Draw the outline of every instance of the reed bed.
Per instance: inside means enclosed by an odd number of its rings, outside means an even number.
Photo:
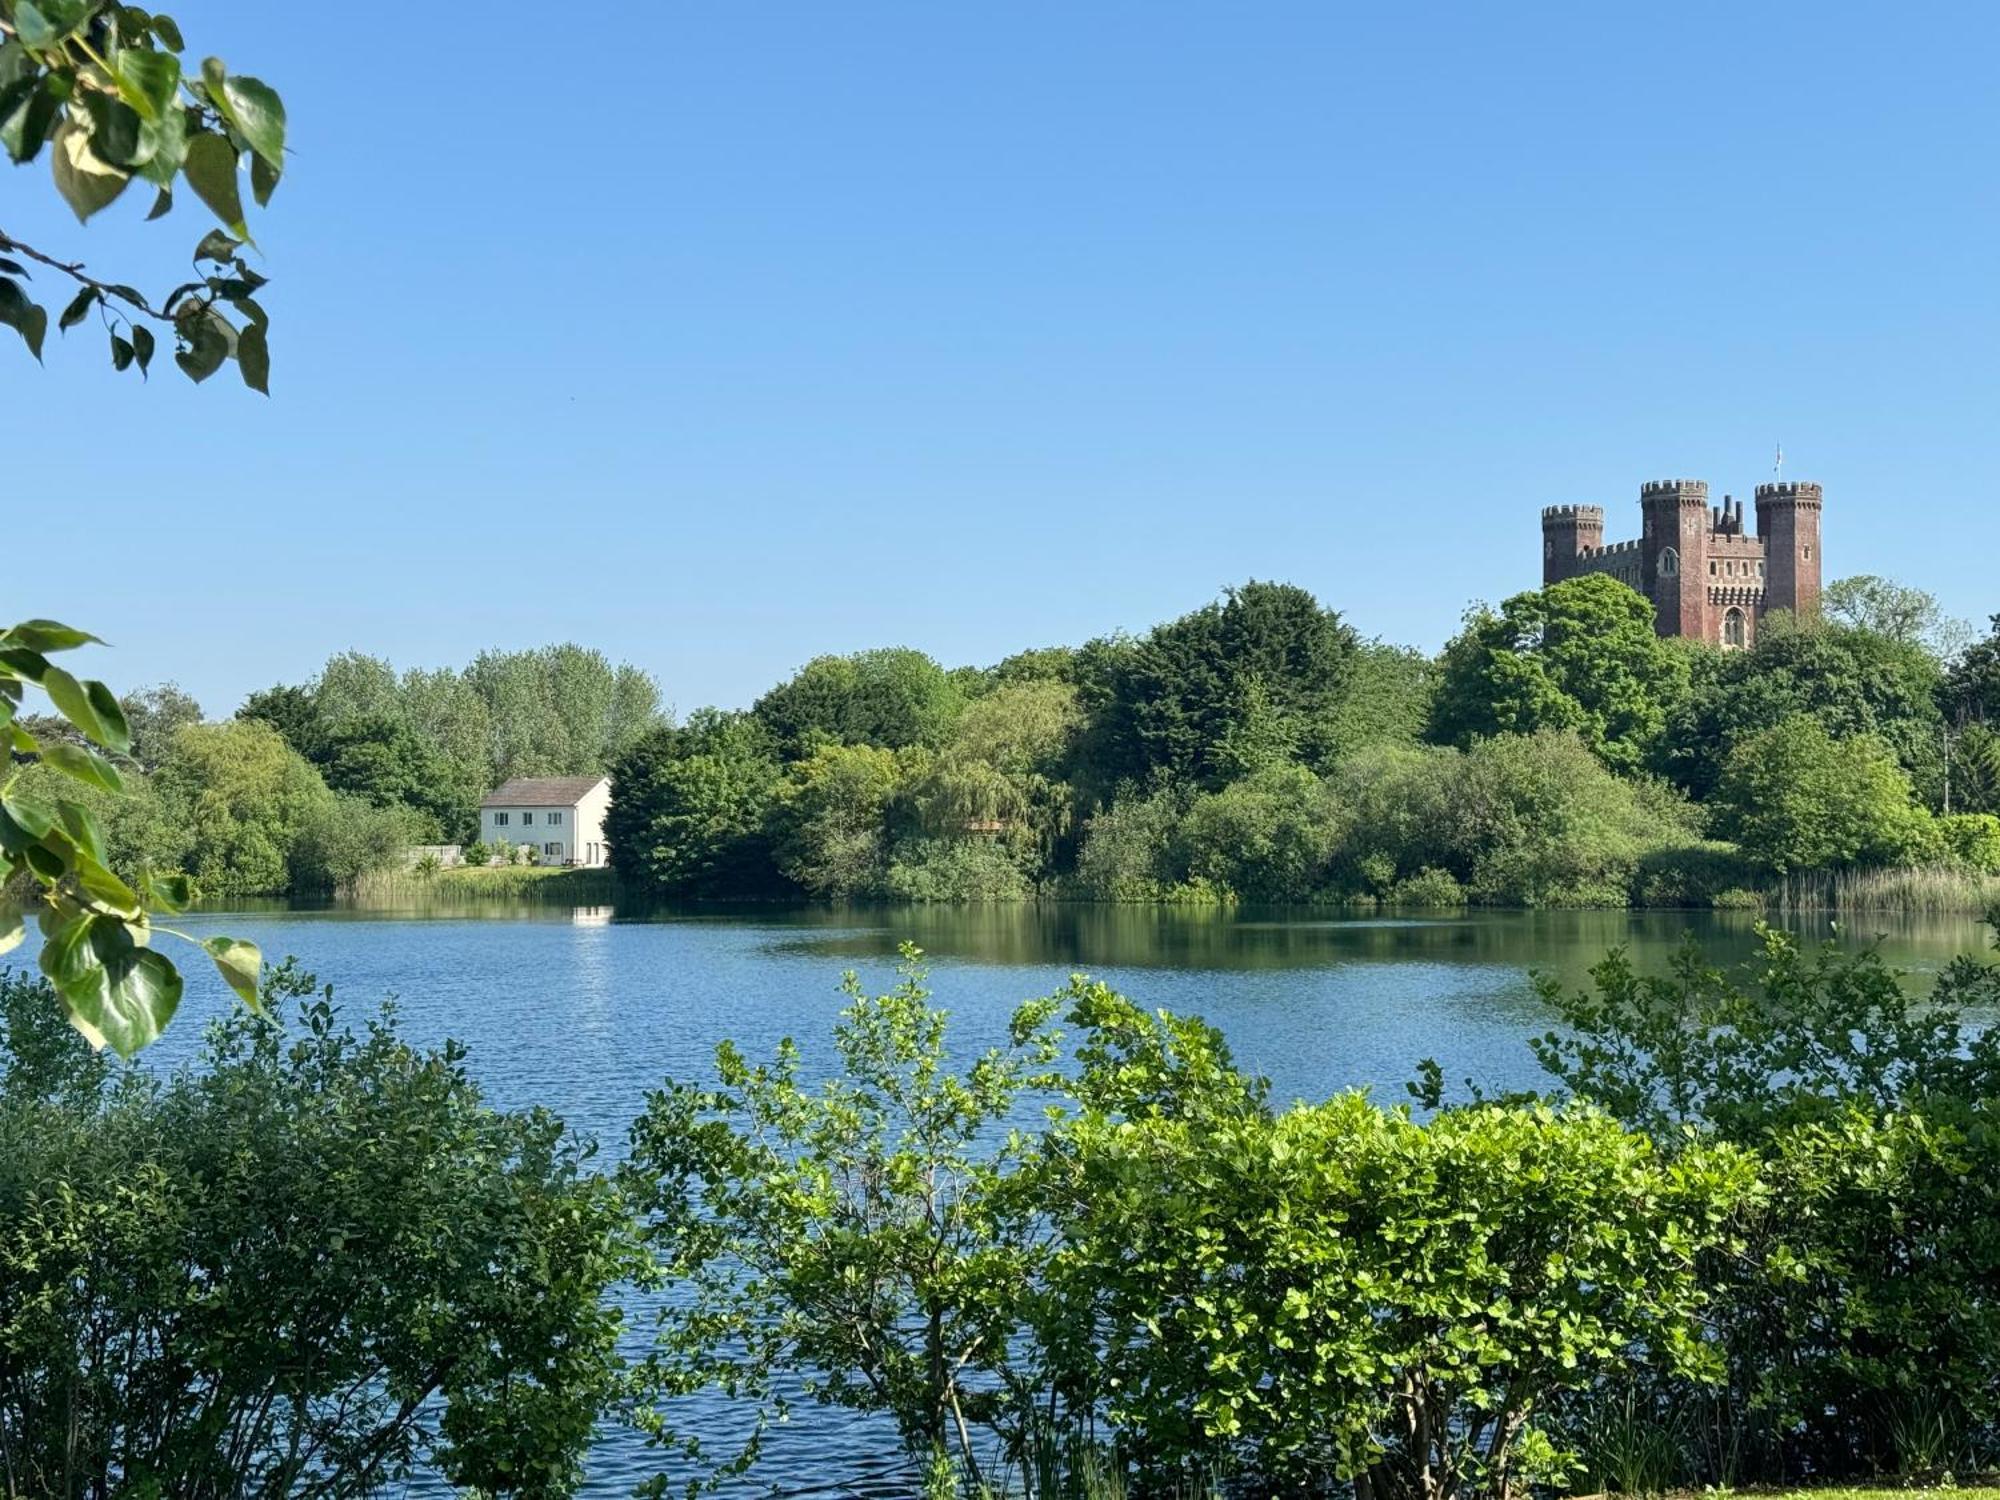
[[[1765,892],[1765,905],[1776,912],[1821,911],[1886,912],[1916,916],[1984,913],[2000,905],[2000,876],[1950,867],[1909,868],[1797,873],[1784,878]]]
[[[615,902],[618,892],[615,878],[609,869],[520,866],[495,867],[373,871],[360,876],[341,892],[342,897],[364,906],[475,906],[488,903],[545,903],[553,905],[603,905]]]

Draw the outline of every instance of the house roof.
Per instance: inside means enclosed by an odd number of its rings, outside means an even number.
[[[512,778],[484,796],[481,801],[481,807],[571,807],[607,779],[601,775],[551,778]]]

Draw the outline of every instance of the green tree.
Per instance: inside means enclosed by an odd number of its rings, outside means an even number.
[[[1941,660],[1949,660],[1967,645],[1971,626],[1946,616],[1934,595],[1875,575],[1861,575],[1832,581],[1823,590],[1820,602],[1821,616],[1839,625],[1870,632],[1900,644],[1918,646]]]
[[[788,759],[801,758],[820,743],[872,745],[890,749],[941,743],[965,705],[964,687],[927,655],[909,648],[888,648],[840,656],[819,656],[758,699],[752,710]]]
[[[378,809],[408,809],[414,842],[435,842],[445,837],[460,837],[476,829],[478,799],[483,789],[460,780],[432,750],[431,743],[408,722],[398,719],[346,718],[323,739],[316,762],[329,789],[356,797]]]
[[[1928,806],[1942,799],[1943,726],[1938,703],[1942,679],[1938,664],[1924,649],[1865,630],[1822,624],[1798,625],[1776,616],[1764,622],[1754,647],[1748,652],[1701,652],[1689,699],[1669,731],[1659,767],[1701,801],[1711,797],[1737,744],[1798,713],[1812,716],[1836,739],[1872,734],[1889,746]]]
[[[1433,662],[1420,651],[1375,640],[1360,643],[1355,653],[1351,688],[1335,711],[1328,735],[1335,754],[1345,755],[1376,745],[1409,745],[1421,741],[1429,720],[1439,672]]]
[[[165,869],[114,869],[101,818],[91,799],[123,796],[126,777],[109,757],[130,751],[132,738],[123,708],[101,680],[80,680],[49,657],[98,641],[95,636],[54,621],[37,619],[0,629],[0,735],[9,753],[0,760],[0,890],[22,877],[37,894],[43,942],[39,959],[73,1026],[92,1043],[130,1055],[154,1040],[176,1011],[184,986],[174,963],[151,945],[155,932],[186,938],[153,918],[185,909],[195,894],[185,877]],[[200,943],[237,995],[255,1006],[261,958],[254,945],[218,935]],[[30,685],[44,695],[74,739],[44,741],[31,731],[22,712]],[[0,905],[0,955],[18,945],[26,934],[20,912]]]
[[[1194,800],[1178,832],[1189,873],[1248,900],[1276,902],[1308,901],[1326,889],[1329,867],[1343,830],[1343,814],[1319,778],[1300,765],[1277,765]]]
[[[823,745],[807,758],[792,764],[777,791],[773,818],[777,863],[783,874],[813,896],[839,900],[878,894],[886,878],[889,854],[889,811],[900,787],[902,772],[896,753],[870,746]]]
[[[1033,1205],[1015,1182],[1029,1143],[1002,1129],[1054,1050],[1035,1030],[1049,1007],[1032,1008],[1016,1021],[1010,1041],[953,1072],[946,1049],[946,1014],[929,1005],[919,953],[906,945],[898,987],[871,998],[851,972],[842,985],[848,1003],[833,1031],[841,1073],[820,1087],[804,1081],[798,1048],[787,1039],[770,1062],[753,1063],[727,1042],[717,1052],[715,1087],[670,1083],[651,1097],[633,1132],[629,1180],[665,1272],[690,1292],[664,1309],[650,1376],[662,1395],[684,1392],[714,1380],[771,1402],[786,1374],[810,1376],[815,1400],[892,1417],[909,1453],[923,1458],[951,1445],[975,1479],[982,1463],[974,1428],[1005,1429],[1022,1414],[1009,1385],[1013,1345],[1044,1247]]]
[[[0,1425],[12,1492],[73,1500],[134,1490],[171,1496],[326,1497],[381,1494],[426,1470],[456,1491],[550,1497],[574,1494],[597,1419],[617,1392],[619,1316],[605,1294],[637,1266],[617,1194],[588,1168],[589,1150],[544,1111],[499,1112],[483,1100],[456,1045],[424,1052],[403,1041],[388,1014],[356,1035],[305,975],[286,965],[271,976],[270,1006],[307,996],[292,1030],[242,1015],[210,1032],[197,1066],[167,1075],[109,1069],[56,1023],[53,995],[24,976],[0,975]]]
[[[1944,685],[1944,701],[1951,721],[1961,727],[1969,724],[2000,725],[2000,613],[1991,617],[1989,634],[1968,646],[1953,663]]]
[[[1436,742],[1464,746],[1481,737],[1547,729],[1573,731],[1614,770],[1627,774],[1646,765],[1671,715],[1687,696],[1689,673],[1686,655],[1658,636],[1651,602],[1608,575],[1590,574],[1507,599],[1497,613],[1476,612],[1444,651],[1428,731]]]
[[[183,727],[203,722],[203,712],[198,702],[172,682],[126,694],[119,701],[131,734],[130,758],[145,772],[155,770],[170,749],[174,735]]]
[[[1866,734],[1836,741],[1817,718],[1798,713],[1737,744],[1725,768],[1715,798],[1721,834],[1738,842],[1750,857],[1777,873],[1898,863],[1920,845],[1927,816],[1913,801],[1909,779],[1885,744]]]
[[[207,57],[196,72],[184,71],[182,35],[172,18],[104,0],[5,0],[0,5],[0,143],[18,166],[48,155],[56,188],[81,223],[109,205],[138,177],[158,190],[151,218],[171,210],[175,185],[182,181],[222,227],[209,229],[193,250],[196,274],[160,299],[87,274],[79,260],[36,248],[0,231],[0,321],[12,326],[40,361],[50,312],[29,295],[27,261],[67,279],[77,288],[57,320],[64,333],[95,312],[109,337],[113,365],[147,371],[157,346],[156,326],[174,340],[176,363],[197,383],[234,358],[247,386],[268,394],[268,318],[255,296],[266,281],[239,253],[250,240],[239,183],[246,160],[252,197],[266,205],[284,169],[286,114],[278,93],[256,78],[230,73],[219,58]]]
[[[489,766],[494,783],[516,776],[568,776],[601,772],[661,719],[658,687],[648,675],[629,665],[614,666],[602,653],[570,642],[529,651],[482,653],[465,672],[466,680],[485,702],[490,729]]]
[[[297,753],[310,760],[321,754],[327,727],[320,714],[315,689],[305,686],[280,684],[250,694],[234,716],[238,720],[259,720],[274,728]]]
[[[169,824],[179,833],[180,859],[203,890],[226,895],[284,894],[289,887],[293,851],[304,830],[334,813],[334,798],[316,770],[262,720],[186,727],[179,732],[153,783]]]
[[[604,823],[614,871],[632,890],[660,895],[732,895],[769,893],[777,883],[767,823],[778,796],[781,771],[763,727],[749,716],[704,710],[679,727],[662,726],[646,734],[612,766],[612,800]]]
[[[1241,751],[1246,724],[1260,714],[1266,722],[1255,738],[1269,744],[1274,726],[1308,766],[1323,766],[1333,747],[1337,713],[1350,689],[1357,646],[1353,631],[1305,590],[1289,585],[1254,581],[1226,592],[1224,599],[1155,629],[1117,661],[1108,750],[1113,778],[1145,779],[1160,775],[1216,787],[1242,769]]]

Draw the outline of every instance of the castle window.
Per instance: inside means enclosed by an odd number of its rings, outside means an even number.
[[[1661,553],[1658,566],[1660,575],[1664,577],[1673,577],[1678,575],[1680,563],[1679,555],[1676,549],[1669,547]]]
[[[1761,580],[1765,575],[1765,563],[1760,560],[1757,564],[1757,575]]]
[[[1812,550],[1810,545],[1803,547],[1803,559],[1810,561],[1812,554]]]
[[[1722,623],[1722,644],[1728,649],[1741,649],[1747,644],[1746,635],[1747,631],[1746,618],[1743,609],[1732,607],[1725,612]]]
[[[1711,577],[1717,576],[1719,572],[1719,563],[1711,559],[1709,566],[1709,572]]]

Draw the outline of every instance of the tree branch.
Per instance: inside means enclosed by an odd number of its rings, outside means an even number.
[[[66,263],[15,239],[0,230],[0,254],[18,255],[65,274],[81,284],[95,290],[104,298],[115,297],[134,308],[144,315],[169,326],[173,325],[173,318],[149,305],[145,298],[128,286],[103,282],[87,274],[81,262]]]

